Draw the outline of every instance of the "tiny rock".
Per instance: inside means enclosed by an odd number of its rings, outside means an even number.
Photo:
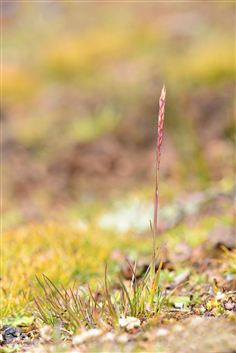
[[[14,339],[15,338],[20,337],[22,339],[26,337],[26,335],[18,328],[12,326],[6,325],[4,325],[2,329],[2,334],[4,341],[10,341]]]
[[[123,334],[118,337],[117,338],[117,342],[121,344],[126,344],[128,342],[128,338],[126,334]]]
[[[101,340],[104,341],[113,341],[115,338],[115,333],[113,332],[109,332],[107,333],[103,336],[102,336]]]
[[[141,322],[138,318],[132,317],[128,317],[126,318],[121,318],[119,321],[119,323],[120,327],[126,329],[127,331],[131,331],[135,329],[135,330],[139,328],[141,324]]]
[[[166,336],[169,332],[170,331],[164,328],[160,328],[160,330],[159,328],[156,334],[158,336]]]
[[[81,344],[85,342],[90,340],[91,339],[96,338],[102,335],[102,330],[98,329],[90,329],[90,330],[82,332],[80,335],[77,335],[73,337],[72,343],[75,345]]]
[[[217,292],[216,295],[216,299],[219,300],[225,297],[225,294],[220,292]]]
[[[176,325],[173,327],[173,331],[178,332],[179,332],[183,331],[184,327],[181,325]]]
[[[43,326],[43,327],[39,329],[40,335],[43,341],[48,342],[52,339],[52,327],[48,325],[47,325]]]

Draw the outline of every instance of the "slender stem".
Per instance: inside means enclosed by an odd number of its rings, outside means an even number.
[[[157,229],[158,204],[158,188],[159,174],[160,164],[161,154],[162,140],[162,136],[164,124],[164,115],[165,103],[166,93],[165,84],[162,89],[162,90],[159,102],[158,126],[157,148],[156,151],[156,175],[155,188],[154,209],[153,230],[153,235],[152,256],[152,263],[150,275],[151,277],[151,281],[155,280],[154,279],[155,273],[155,255],[156,257],[155,251],[156,247]]]

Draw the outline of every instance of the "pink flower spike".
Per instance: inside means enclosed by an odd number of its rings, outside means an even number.
[[[159,106],[158,125],[158,132],[157,151],[157,167],[159,171],[160,165],[161,152],[162,140],[162,136],[164,125],[164,113],[165,105],[166,91],[165,84],[162,89],[162,90],[159,102]]]

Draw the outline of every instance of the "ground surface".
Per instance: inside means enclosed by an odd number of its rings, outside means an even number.
[[[136,352],[146,351],[167,352],[232,352],[235,345],[235,322],[236,300],[235,263],[235,235],[232,220],[233,193],[207,192],[194,212],[185,215],[177,226],[174,211],[172,218],[168,218],[169,224],[163,219],[162,225],[168,229],[158,238],[158,243],[162,244],[168,239],[167,250],[159,283],[161,292],[166,295],[176,288],[157,315],[137,313],[135,322],[128,314],[125,322],[118,321],[118,326],[111,322],[108,314],[96,323],[90,320],[80,327],[73,326],[70,316],[62,316],[57,324],[54,317],[54,330],[50,322],[49,308],[46,304],[43,310],[47,318],[44,322],[31,298],[38,296],[47,301],[43,294],[44,290],[38,285],[33,275],[37,274],[42,282],[42,273],[53,279],[55,284],[73,288],[74,294],[78,291],[88,296],[87,281],[91,284],[92,291],[103,298],[102,290],[96,289],[98,276],[102,279],[106,261],[109,265],[110,294],[116,296],[120,286],[116,274],[120,272],[128,289],[133,275],[125,258],[132,262],[137,257],[136,271],[138,278],[142,277],[150,262],[151,243],[150,235],[144,232],[142,236],[136,237],[134,229],[116,239],[117,235],[108,230],[88,229],[79,230],[74,226],[54,224],[46,225],[34,225],[12,231],[4,235],[3,244],[17,255],[13,258],[4,256],[4,262],[8,271],[8,282],[4,271],[3,292],[4,313],[2,324],[20,328],[26,335],[25,339],[20,337],[8,342],[2,339],[2,352],[29,350],[31,352],[95,352],[99,351]],[[25,274],[26,280],[22,279],[22,285],[25,289],[24,296],[19,286],[19,277]],[[55,299],[58,295],[51,286],[52,294]],[[91,232],[97,232],[97,236],[90,236]],[[26,245],[21,249],[21,241]],[[224,209],[224,217],[220,216]],[[33,284],[31,288],[28,279]]]

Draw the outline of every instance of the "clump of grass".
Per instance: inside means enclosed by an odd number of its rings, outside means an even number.
[[[144,316],[146,319],[152,317],[159,312],[166,298],[161,292],[159,285],[160,274],[165,255],[165,246],[156,251],[157,228],[158,200],[158,188],[161,152],[164,122],[164,114],[166,90],[164,85],[161,93],[159,105],[158,124],[158,132],[156,156],[156,174],[153,228],[151,223],[152,240],[152,260],[146,272],[140,280],[136,275],[136,263],[133,265],[127,260],[128,265],[133,273],[131,283],[126,284],[121,275],[122,274],[118,274],[118,289],[113,288],[108,279],[106,265],[104,282],[98,285],[94,292],[88,283],[86,287],[78,287],[75,282],[73,288],[65,288],[62,283],[57,287],[45,274],[42,281],[37,277],[38,284],[41,288],[41,291],[34,284],[30,283],[39,294],[34,297],[35,309],[31,309],[34,315],[42,321],[42,323],[54,325],[59,322],[61,327],[68,332],[72,333],[84,327],[88,328],[97,327],[105,329],[114,328],[119,326],[119,320],[123,317],[131,316],[134,317]],[[157,270],[155,270],[157,260],[159,260],[159,265]]]

